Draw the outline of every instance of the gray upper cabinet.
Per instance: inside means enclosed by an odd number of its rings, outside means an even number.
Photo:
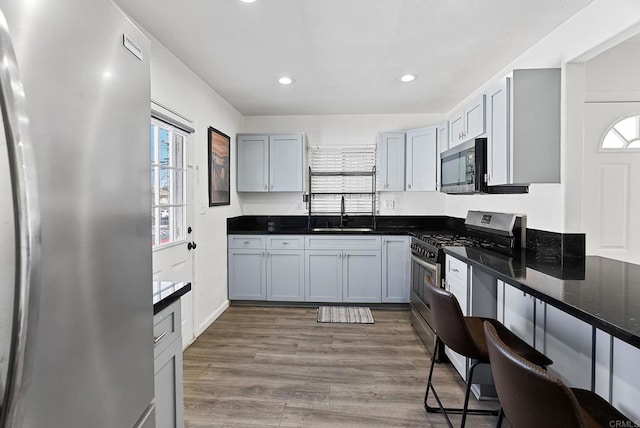
[[[269,179],[269,137],[265,135],[238,135],[237,140],[237,191],[261,192],[268,191]]]
[[[384,236],[382,239],[382,303],[409,303],[410,293],[410,237],[406,236]]]
[[[377,139],[377,154],[376,154],[378,182],[378,191],[403,191],[405,188],[405,133],[401,132],[393,133],[379,133]]]
[[[513,78],[506,78],[493,87],[487,95],[488,179],[489,185],[528,184],[533,183],[560,183],[560,82],[561,76],[560,69],[528,69],[513,71]]]
[[[297,191],[303,191],[304,179],[304,134],[270,135],[237,134],[237,191],[242,192],[259,192],[276,191],[280,192]]]
[[[467,104],[463,110],[453,115],[449,120],[449,149],[464,142],[484,134],[485,132],[485,118],[486,114],[485,105],[485,95],[483,94],[473,99]]]
[[[438,130],[437,126],[433,126],[407,131],[406,136],[406,191],[435,191],[437,186],[437,175],[438,153],[437,140]]]

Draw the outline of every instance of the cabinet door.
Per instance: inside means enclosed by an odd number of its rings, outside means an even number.
[[[297,251],[293,250],[269,250],[266,254],[266,280],[267,300],[274,301],[304,301],[304,252],[301,250]]]
[[[465,131],[464,116],[464,111],[461,111],[449,119],[449,149],[450,149],[464,141],[463,135]]]
[[[174,340],[172,344],[159,355],[154,361],[154,398],[156,417],[156,428],[180,428],[184,426],[183,417],[183,360],[181,340]]]
[[[369,250],[367,251],[343,251],[343,301],[355,303],[381,303],[381,251]]]
[[[383,237],[382,246],[382,303],[409,303],[410,291],[410,238],[407,236],[395,236],[393,237]]]
[[[546,303],[544,314],[544,339],[542,352],[554,361],[548,369],[551,374],[561,379],[570,386],[586,389],[591,389],[592,377],[592,335],[593,327],[586,323]]]
[[[501,185],[508,184],[509,180],[509,140],[510,136],[509,125],[510,79],[506,78],[497,85],[490,89],[487,94],[487,121],[488,125],[487,134],[487,163],[488,185]]]
[[[438,130],[437,141],[438,151],[436,157],[436,190],[440,189],[441,177],[441,167],[440,154],[445,151],[449,149],[449,125],[448,121],[438,125]]]
[[[266,300],[266,292],[264,260],[264,250],[238,250],[230,249],[228,254],[229,260],[229,299],[248,300]]]
[[[504,300],[503,306],[504,310],[503,315],[503,324],[510,330],[530,345],[534,346],[535,324],[534,313],[535,299],[530,295],[510,285],[505,283],[503,296]]]
[[[378,191],[403,191],[405,187],[404,179],[405,179],[405,133],[382,133],[378,135],[377,158]]]
[[[469,316],[469,301],[468,296],[469,292],[468,287],[468,272],[466,263],[448,255],[446,257],[446,265],[445,276],[448,289],[457,299],[464,316]]]
[[[465,125],[464,136],[463,140],[466,141],[479,136],[485,133],[485,96],[484,94],[471,101],[469,105],[465,109],[464,119]]]
[[[298,192],[303,191],[303,138],[301,134],[295,135],[275,135],[269,137],[269,191],[284,191]]]
[[[318,302],[342,302],[342,283],[343,279],[342,270],[342,251],[326,250],[307,250],[305,253],[305,301]]]
[[[269,156],[268,152],[269,140],[268,136],[239,135],[237,138],[237,191],[263,192],[268,191],[268,184]]]
[[[406,191],[436,191],[436,175],[438,159],[437,138],[437,127],[430,127],[407,131],[406,186]]]

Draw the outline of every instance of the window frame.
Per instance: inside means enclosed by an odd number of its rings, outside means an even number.
[[[153,232],[152,237],[152,250],[158,250],[181,244],[187,241],[186,225],[187,221],[187,162],[186,155],[187,151],[188,133],[174,126],[156,118],[152,117],[150,123],[150,147],[153,158],[150,163],[150,170],[152,182],[152,196],[151,207],[152,215],[156,221],[152,221]],[[159,136],[161,129],[167,131],[169,143],[167,165],[163,164],[160,159],[161,147]],[[161,203],[161,188],[160,184],[161,176],[161,171],[167,171],[169,187],[168,203]],[[167,242],[162,242],[161,235],[161,214],[164,209],[169,209],[168,232],[169,236]],[[182,147],[179,154],[181,159],[177,161],[175,147],[176,137],[180,138]],[[182,173],[180,196],[176,192],[177,182],[175,173]],[[178,228],[182,231],[176,238],[176,232]],[[180,224],[175,220],[181,216]],[[178,195],[180,203],[175,203]]]

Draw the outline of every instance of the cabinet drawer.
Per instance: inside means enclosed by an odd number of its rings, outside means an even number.
[[[154,316],[154,326],[153,330],[154,334],[154,359],[174,341],[181,336],[181,301],[178,300]]]
[[[264,236],[260,235],[230,235],[228,238],[228,247],[236,249],[265,249],[265,240]]]
[[[304,249],[304,236],[282,235],[271,235],[266,237],[266,248],[269,249]]]
[[[305,243],[305,249],[330,249],[334,250],[353,249],[381,249],[381,236],[339,236],[325,235],[323,236],[306,236]]]

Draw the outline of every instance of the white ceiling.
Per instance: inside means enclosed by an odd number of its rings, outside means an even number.
[[[519,55],[593,0],[260,0],[250,5],[236,0],[115,0],[120,6],[243,115],[352,114],[379,113],[445,113]],[[396,80],[402,73],[415,73],[420,76],[416,81],[403,85]],[[295,83],[289,86],[278,85],[277,78],[283,75],[294,77]]]

